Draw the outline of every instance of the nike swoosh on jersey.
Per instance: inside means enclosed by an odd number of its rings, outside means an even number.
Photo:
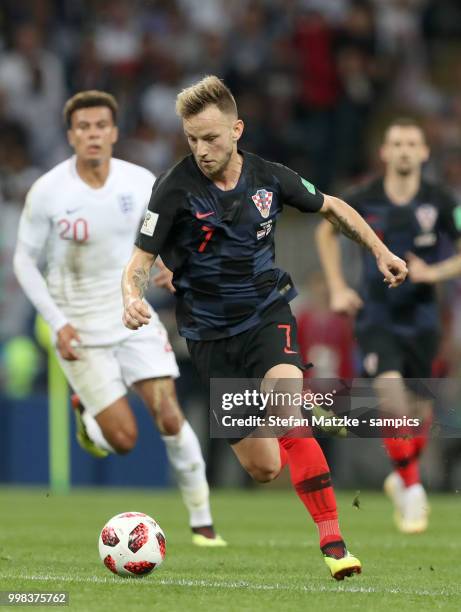
[[[76,207],[78,208],[70,209],[66,209],[66,214],[72,214],[76,212],[82,208],[83,207]]]
[[[196,213],[196,218],[199,219],[203,219],[210,216],[215,214],[215,212],[213,211],[205,213]]]

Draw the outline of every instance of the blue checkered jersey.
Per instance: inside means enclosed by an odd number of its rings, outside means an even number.
[[[397,205],[391,202],[386,195],[382,179],[377,179],[345,195],[345,200],[359,212],[391,251],[403,259],[410,251],[430,264],[438,262],[449,254],[450,245],[461,237],[461,210],[450,193],[437,184],[422,181],[418,192],[412,200],[404,205]],[[378,270],[374,256],[369,251],[362,249],[363,265],[361,281],[359,289],[364,305],[357,319],[357,328],[362,331],[372,327],[386,328],[396,333],[411,335],[426,330],[437,330],[439,317],[434,285],[420,283],[414,284],[408,279],[399,287],[391,289],[384,283],[382,273]]]
[[[241,175],[235,189],[222,191],[199,170],[192,155],[186,157],[156,181],[144,222],[135,243],[141,249],[161,257],[174,274],[173,283],[176,289],[177,304],[176,313],[179,332],[185,337],[194,340],[209,340],[229,337],[247,330],[259,323],[264,310],[278,300],[290,301],[297,294],[290,276],[275,266],[274,234],[277,219],[285,205],[293,206],[303,212],[317,212],[323,205],[323,195],[313,185],[285,166],[267,161],[255,155],[240,150],[243,160]]]

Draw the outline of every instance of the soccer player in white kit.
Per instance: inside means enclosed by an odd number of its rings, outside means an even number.
[[[149,201],[155,176],[144,168],[112,157],[112,150],[118,136],[116,124],[117,103],[109,93],[85,90],[67,101],[64,110],[68,139],[76,154],[56,166],[37,180],[28,193],[20,224],[14,263],[16,275],[26,294],[54,332],[56,352],[65,375],[80,399],[82,410],[76,414],[80,425],[80,439],[106,452],[127,453],[135,446],[137,434],[136,422],[126,396],[129,387],[139,394],[150,411],[162,436],[188,512],[195,545],[221,546],[226,544],[214,531],[209,502],[209,490],[205,473],[205,465],[198,440],[177,403],[174,381],[179,372],[165,329],[155,312],[151,309],[151,323],[135,332],[127,329],[122,322],[123,306],[120,284],[123,267],[130,257],[136,233]],[[45,248],[47,269],[46,280],[39,271],[37,260]]]

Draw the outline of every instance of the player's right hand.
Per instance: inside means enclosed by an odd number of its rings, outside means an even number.
[[[128,329],[136,330],[143,325],[146,325],[150,322],[151,314],[146,303],[142,299],[136,298],[124,305],[123,322]]]
[[[80,336],[75,328],[71,324],[67,324],[58,330],[57,335],[57,348],[61,356],[65,360],[72,361],[80,359],[75,349],[81,342]]]
[[[333,312],[350,316],[356,316],[357,312],[363,307],[363,302],[362,300],[356,291],[349,287],[345,286],[344,288],[336,290],[331,294],[330,303],[330,307]]]
[[[376,261],[378,268],[384,276],[384,282],[391,288],[397,287],[404,282],[408,274],[408,271],[406,262],[391,252],[387,249],[385,249],[376,256]]]

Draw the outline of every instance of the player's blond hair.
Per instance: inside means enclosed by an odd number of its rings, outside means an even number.
[[[63,117],[66,125],[69,129],[71,126],[72,116],[75,111],[83,108],[98,107],[107,107],[111,111],[114,124],[116,124],[118,108],[117,100],[108,92],[96,90],[87,90],[79,92],[66,101],[63,111]]]
[[[177,95],[176,104],[176,111],[179,116],[184,119],[202,112],[208,105],[216,105],[222,112],[238,116],[236,102],[231,92],[221,79],[213,75],[209,75],[193,85],[184,89]]]

